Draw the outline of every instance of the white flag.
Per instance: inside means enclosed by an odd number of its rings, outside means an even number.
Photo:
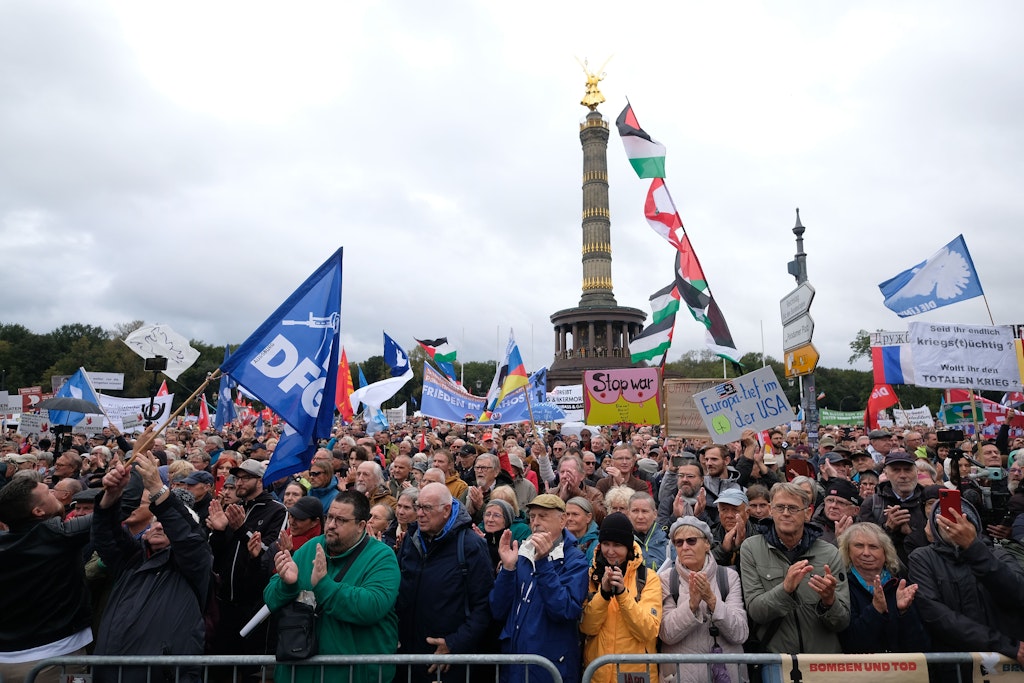
[[[165,324],[157,324],[141,327],[129,335],[124,341],[133,351],[145,359],[161,356],[168,359],[167,367],[164,373],[173,380],[177,380],[181,373],[193,365],[199,357],[199,352],[190,346],[189,341]]]

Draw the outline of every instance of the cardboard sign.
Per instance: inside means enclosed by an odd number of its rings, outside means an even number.
[[[783,680],[802,680],[806,683],[832,683],[839,680],[849,683],[928,683],[928,666],[922,653],[892,653],[887,654],[853,655],[817,655],[803,654],[783,658]]]
[[[721,379],[697,379],[665,378],[664,385],[666,412],[666,427],[670,435],[688,438],[708,438],[708,432],[702,417],[693,400],[695,394],[708,390],[720,383]]]
[[[556,387],[550,392],[548,392],[550,401],[559,407],[565,415],[566,421],[573,422],[582,422],[584,419],[584,409],[583,384],[576,384],[574,385],[564,385]]]
[[[24,436],[42,436],[47,434],[50,428],[49,420],[45,410],[43,414],[37,415],[38,414],[25,413],[21,415],[18,432]]]
[[[793,414],[787,398],[771,367],[767,366],[732,380],[721,383],[711,389],[694,395],[693,400],[709,432],[716,442],[723,443],[739,440],[744,430],[749,429],[760,431],[788,422]]]
[[[660,396],[658,372],[657,368],[636,368],[586,371],[584,375],[584,401],[585,423],[589,425],[601,425],[623,423],[646,425],[660,424]]]

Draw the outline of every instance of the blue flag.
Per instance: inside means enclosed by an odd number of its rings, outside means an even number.
[[[221,371],[230,375],[234,380],[276,413],[298,433],[307,439],[330,436],[338,366],[342,265],[342,249],[339,249],[304,282],[235,352],[221,367]]]
[[[362,366],[357,366],[359,383],[359,388],[362,388],[368,386],[368,382],[361,367]]]
[[[264,475],[264,483],[270,483],[309,469],[317,448],[316,444],[296,432],[285,423],[284,432],[273,452]]]
[[[262,414],[258,414],[254,424],[254,434],[258,437],[263,436],[265,432],[264,423],[263,419]]]
[[[80,367],[78,371],[70,377],[54,396],[54,398],[65,397],[82,399],[99,405],[99,399],[92,387],[85,369]],[[85,413],[50,410],[47,415],[51,424],[70,426],[76,425],[85,418]]]
[[[981,284],[962,234],[928,259],[880,284],[879,288],[885,298],[884,305],[902,317],[908,317],[957,302],[984,295]]]
[[[384,359],[391,371],[391,377],[400,377],[406,373],[410,367],[408,354],[385,332],[384,335]]]
[[[217,408],[214,421],[214,426],[217,432],[221,432],[227,424],[235,420],[237,416],[231,394],[232,382],[229,376],[223,375],[219,381]],[[224,363],[226,363],[230,356],[229,348],[226,344],[225,349]]]
[[[229,389],[234,389],[238,385],[228,375],[224,375]],[[230,346],[226,344],[225,346],[224,357],[222,365],[226,364],[231,354],[230,350]]]

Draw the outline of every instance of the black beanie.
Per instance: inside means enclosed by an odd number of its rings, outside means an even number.
[[[620,512],[616,512],[606,516],[600,527],[599,536],[599,542],[607,541],[617,543],[629,548],[633,548],[634,538],[634,533],[632,524],[626,515]]]

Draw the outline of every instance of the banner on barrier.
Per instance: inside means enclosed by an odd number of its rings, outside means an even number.
[[[854,655],[822,655],[800,654],[793,657],[783,657],[783,680],[801,680],[805,683],[832,683],[840,678],[846,683],[928,683],[928,669],[924,655],[920,653],[892,653],[888,654]]]

